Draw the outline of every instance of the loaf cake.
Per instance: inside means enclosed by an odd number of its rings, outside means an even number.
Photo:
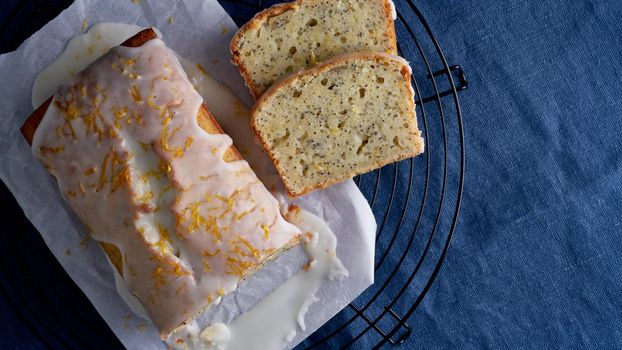
[[[231,44],[232,60],[238,66],[252,94],[257,98],[272,84],[287,75],[313,66],[317,63],[343,53],[362,51],[373,51],[393,54],[397,53],[394,24],[392,17],[392,5],[389,0],[300,0],[289,3],[276,5],[259,13],[250,21],[242,27],[234,37]]]
[[[236,289],[239,282],[281,252],[299,241],[300,231],[282,218],[278,202],[260,182],[202,103],[202,98],[193,88],[174,55],[150,28],[103,56],[65,85],[29,118],[22,128],[22,133],[31,144],[33,153],[56,179],[62,196],[83,222],[93,238],[99,242],[131,291],[141,302],[163,338],[191,320],[222,296]]]
[[[399,57],[382,53],[362,52],[335,57],[324,64],[289,77],[272,86],[257,102],[251,116],[251,125],[273,162],[291,196],[299,196],[312,190],[326,187],[390,163],[423,153],[424,143],[417,125],[413,90],[410,83],[411,71],[407,61]]]

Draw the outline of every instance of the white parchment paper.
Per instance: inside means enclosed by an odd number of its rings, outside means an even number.
[[[123,344],[130,349],[165,349],[154,326],[132,313],[116,292],[112,270],[98,244],[87,242],[84,228],[60,197],[54,180],[33,157],[29,147],[18,129],[33,110],[30,100],[32,85],[37,74],[59,55],[70,38],[81,33],[84,20],[89,25],[101,22],[119,22],[158,27],[166,44],[183,57],[202,64],[212,76],[229,87],[241,100],[250,105],[252,100],[235,67],[230,64],[228,47],[231,38],[238,28],[215,0],[157,1],[143,0],[137,3],[128,0],[116,1],[78,0],[19,47],[15,52],[0,55],[2,109],[0,113],[0,176],[17,200],[27,217],[39,231],[49,248],[69,274],[86,295]],[[323,218],[339,238],[338,255],[351,275],[341,282],[326,282],[317,294],[320,301],[312,305],[306,317],[307,331],[300,330],[290,346],[294,346],[331,318],[373,282],[373,264],[375,221],[367,202],[351,180],[324,191],[316,192],[297,200],[297,204]],[[201,318],[201,323],[218,322],[230,322],[238,314],[248,309],[298,269],[305,259],[301,249],[293,249],[241,284],[239,288]],[[227,107],[217,106],[222,112],[216,116],[237,145],[252,149],[246,157],[262,179],[272,171],[265,157],[251,138],[247,119],[227,114]]]

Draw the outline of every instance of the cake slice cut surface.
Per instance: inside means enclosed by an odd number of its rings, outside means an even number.
[[[294,75],[274,85],[260,99],[252,113],[251,124],[273,161],[291,196],[298,196],[315,189],[326,187],[390,163],[418,155],[423,152],[424,143],[417,125],[413,92],[410,81],[411,71],[407,62],[400,57],[377,53],[356,53],[339,56],[318,67]]]
[[[241,28],[232,41],[231,49],[233,62],[240,67],[241,72],[253,95],[257,98],[271,85],[286,75],[309,67],[340,54],[361,51],[374,51],[394,54],[397,52],[391,4],[389,0],[301,0],[274,6],[258,14],[254,18]]]

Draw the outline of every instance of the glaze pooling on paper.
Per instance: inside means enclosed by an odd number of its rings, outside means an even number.
[[[202,332],[195,322],[184,329],[171,335],[167,342],[170,347],[176,350],[201,349],[243,350],[251,349],[276,350],[284,348],[296,335],[299,330],[306,331],[305,316],[311,305],[319,300],[315,295],[325,281],[341,280],[350,274],[336,255],[337,247],[337,238],[323,220],[309,212],[293,206],[287,215],[287,219],[299,227],[303,233],[303,246],[309,262],[305,267],[277,288],[248,311],[240,315],[228,325],[217,323],[208,326]],[[211,341],[206,340],[205,334],[210,334]]]
[[[71,38],[61,54],[48,66],[38,74],[33,85],[32,98],[33,108],[37,108],[56,92],[58,86],[68,81],[79,72],[84,69],[98,58],[109,51],[109,49],[122,43],[128,38],[145,28],[135,25],[120,23],[96,23],[85,33]]]
[[[206,133],[198,124],[196,116],[203,100],[193,88],[175,57],[158,38],[136,48],[116,47],[59,89],[35,135],[33,152],[56,178],[62,195],[89,229],[94,239],[117,246],[123,257],[122,275],[131,292],[141,301],[149,316],[165,335],[226,293],[235,290],[237,283],[283,247],[296,240],[300,231],[284,220],[279,211],[279,204],[260,182],[245,161],[226,162],[223,157],[233,142],[227,135]]]

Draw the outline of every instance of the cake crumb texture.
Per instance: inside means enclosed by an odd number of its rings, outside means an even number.
[[[423,152],[424,143],[417,125],[413,92],[410,83],[410,69],[407,62],[396,56],[373,53],[356,53],[335,58],[324,65],[291,77],[271,88],[258,102],[252,116],[252,126],[270,155],[291,195],[297,196],[318,188],[323,188],[392,162],[415,156]]]
[[[278,5],[263,11],[241,29],[232,41],[232,50],[233,60],[240,68],[253,94],[258,97],[271,85],[286,75],[314,66],[320,62],[346,52],[373,51],[396,54],[395,32],[389,0],[300,0],[296,2]]]

